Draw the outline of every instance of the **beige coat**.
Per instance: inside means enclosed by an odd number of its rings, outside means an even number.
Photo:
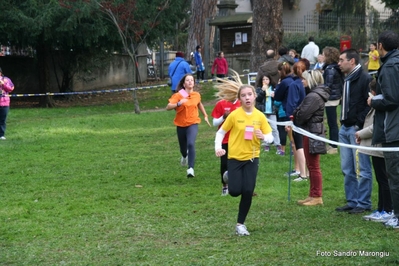
[[[360,146],[369,147],[381,147],[381,144],[372,146],[373,126],[373,124],[375,109],[371,108],[371,109],[366,116],[363,129],[358,132],[358,134],[361,140],[360,145]],[[378,151],[364,150],[359,149],[359,152],[373,156],[378,157],[384,157],[382,151]]]

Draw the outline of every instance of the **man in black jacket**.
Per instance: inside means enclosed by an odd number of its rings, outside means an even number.
[[[378,39],[377,46],[378,51],[381,57],[380,58],[383,64],[378,71],[377,76],[377,81],[376,96],[368,99],[369,104],[375,109],[373,136],[373,144],[382,144],[383,147],[399,147],[399,81],[398,77],[399,73],[399,52],[397,49],[399,46],[399,38],[397,34],[391,31],[387,31],[380,34]],[[386,169],[388,177],[394,211],[395,216],[385,224],[386,226],[399,229],[398,219],[399,213],[399,151],[384,151],[384,156],[386,163]]]
[[[341,70],[345,75],[340,119],[341,123],[341,127],[339,131],[339,142],[344,144],[357,145],[355,138],[355,132],[362,128],[364,123],[365,118],[370,109],[367,103],[369,88],[368,86],[371,80],[371,76],[364,72],[359,62],[360,58],[356,50],[352,49],[348,49],[341,53],[338,64]],[[356,149],[342,146],[340,150],[341,164],[341,168],[344,175],[344,185],[347,204],[341,207],[336,208],[336,211],[345,212],[352,214],[362,213],[371,209],[372,175],[370,159],[368,155],[360,153],[356,154]],[[357,174],[357,167],[360,171],[358,178]],[[358,156],[358,163],[355,157]]]

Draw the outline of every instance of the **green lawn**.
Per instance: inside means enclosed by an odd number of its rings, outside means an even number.
[[[345,204],[342,174],[340,168],[339,155],[324,155],[321,162],[324,180],[324,206],[311,207],[297,206],[296,200],[306,198],[308,191],[308,182],[292,183],[290,202],[287,197],[287,177],[283,176],[289,167],[289,156],[277,156],[274,149],[261,155],[256,194],[246,224],[251,235],[247,237],[238,237],[234,234],[239,198],[222,197],[219,173],[219,159],[214,156],[214,138],[216,129],[201,123],[197,140],[196,178],[190,179],[185,178],[186,170],[180,166],[176,131],[173,123],[174,111],[143,112],[139,115],[134,114],[132,105],[121,104],[109,106],[39,109],[10,109],[6,141],[1,141],[2,166],[0,182],[0,265],[378,265],[399,264],[398,231],[386,229],[379,223],[363,221],[361,216],[334,212],[335,207]],[[169,91],[147,96],[153,103],[146,106],[166,106]],[[373,206],[377,203],[377,187],[374,181]],[[210,99],[213,91],[205,88],[204,99]],[[381,256],[362,252],[383,252]],[[207,110],[209,115],[213,107],[208,105]],[[350,257],[343,252],[352,252]]]

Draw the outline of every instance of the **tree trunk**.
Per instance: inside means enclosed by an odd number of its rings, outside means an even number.
[[[252,71],[257,71],[261,65],[266,61],[266,51],[270,49],[275,50],[277,55],[277,50],[280,46],[282,42],[283,34],[282,13],[283,15],[283,0],[253,0],[253,15],[252,32],[251,55],[251,59],[250,63]]]
[[[193,0],[192,2],[191,13],[192,11],[188,32],[188,36],[187,49],[186,53],[188,54],[187,59],[190,53],[195,51],[195,48],[198,44],[204,47],[205,35],[205,22],[206,18],[210,18],[216,15],[217,4],[217,0]],[[213,43],[213,39],[214,33],[211,32],[210,40],[210,43]]]
[[[49,51],[50,47],[46,46],[44,43],[40,42],[36,48],[38,61],[39,81],[39,89],[40,87],[39,93],[45,93],[49,92],[49,67],[47,63],[49,56]],[[54,101],[52,96],[41,96],[39,99],[39,105],[42,107],[53,107],[55,106]],[[40,38],[41,41],[44,38]]]

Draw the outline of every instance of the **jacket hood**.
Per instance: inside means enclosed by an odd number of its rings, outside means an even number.
[[[284,55],[282,55],[278,60],[278,62],[287,62],[291,65],[294,65],[295,61],[290,55],[286,54]]]
[[[330,96],[330,88],[327,86],[323,85],[319,85],[313,89],[308,93],[316,93],[325,101],[323,102],[327,102]]]

